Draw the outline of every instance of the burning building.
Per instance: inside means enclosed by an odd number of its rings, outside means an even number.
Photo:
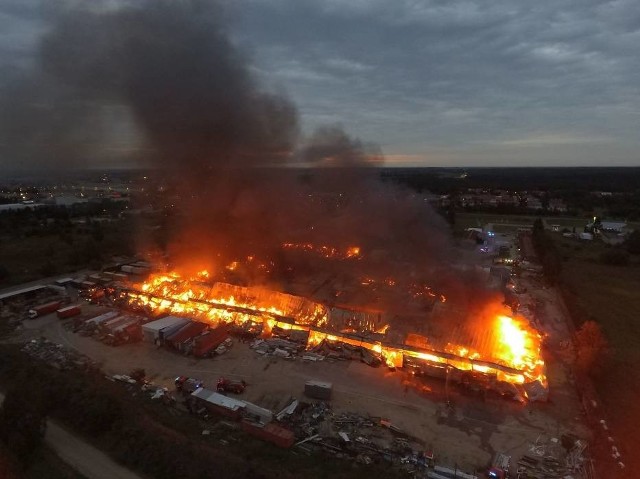
[[[123,293],[129,305],[157,312],[185,315],[215,324],[232,324],[242,327],[250,325],[264,336],[269,336],[274,328],[308,332],[306,347],[311,350],[324,342],[341,344],[363,349],[380,358],[390,367],[423,366],[432,374],[445,376],[452,372],[468,372],[483,376],[493,381],[517,385],[536,384],[539,388],[546,389],[545,366],[541,356],[541,336],[525,319],[507,314],[500,306],[492,306],[475,320],[460,323],[455,327],[447,326],[447,333],[430,337],[410,332],[400,341],[388,334],[393,328],[383,320],[389,316],[382,312],[370,312],[331,307],[316,301],[259,287],[241,286],[218,282],[207,282],[209,274],[204,271],[192,278],[185,278],[175,272],[168,274],[152,275],[149,280]]]

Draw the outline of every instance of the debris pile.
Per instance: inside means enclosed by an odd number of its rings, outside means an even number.
[[[21,350],[33,358],[46,362],[49,365],[60,370],[83,369],[96,368],[95,362],[89,358],[75,351],[65,348],[63,345],[52,342],[43,338],[41,339],[34,339],[26,342]]]
[[[262,339],[258,339],[253,342],[250,347],[257,353],[261,355],[275,356],[287,359],[292,359],[298,357],[304,350],[304,345],[296,342],[281,338],[273,337],[274,338]]]
[[[572,477],[591,477],[592,464],[586,454],[587,442],[572,435],[563,435],[560,440],[558,438],[541,435],[529,449],[531,454],[522,456],[517,464],[518,477],[525,479],[532,478],[546,478],[550,479]]]
[[[406,434],[389,420],[382,418],[350,412],[334,412],[329,404],[325,402],[304,403],[294,399],[276,416],[279,421],[294,432],[298,441],[293,447],[306,453],[323,452],[345,460],[350,460],[363,464],[376,464],[387,463],[401,468],[412,474],[424,474],[435,466],[433,453],[425,448],[423,442]]]

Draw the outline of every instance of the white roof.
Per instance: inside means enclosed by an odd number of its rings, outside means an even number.
[[[625,222],[604,221],[602,222],[601,223],[601,228],[604,229],[621,229],[627,226]]]
[[[0,295],[0,300],[1,300],[13,297],[19,295],[31,292],[40,290],[45,288],[45,286],[41,285],[37,285],[30,287],[17,290],[16,290]]]
[[[116,311],[109,311],[109,312],[96,316],[86,321],[86,324],[99,324],[110,319],[115,317],[119,315],[120,314]]]
[[[193,396],[213,404],[235,411],[245,407],[245,402],[240,400],[225,396],[216,392],[203,388],[199,388],[191,394]]]
[[[166,328],[179,324],[185,324],[191,320],[175,316],[168,316],[148,323],[143,326],[143,330],[148,331],[159,331]]]
[[[267,409],[261,407],[255,404],[245,401],[244,400],[245,407],[248,413],[258,416],[262,419],[264,423],[271,421],[273,417],[273,412]]]

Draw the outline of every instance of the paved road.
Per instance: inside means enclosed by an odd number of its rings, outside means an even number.
[[[45,441],[50,448],[65,462],[89,479],[141,479],[141,477],[118,464],[105,454],[68,431],[53,421],[48,419]],[[0,404],[4,399],[4,395],[0,392]]]

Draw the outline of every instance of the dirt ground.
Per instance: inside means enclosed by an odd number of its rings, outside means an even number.
[[[309,362],[261,356],[239,341],[224,355],[211,359],[196,360],[144,343],[109,347],[91,338],[72,333],[53,314],[39,319],[25,322],[20,335],[22,340],[40,336],[77,350],[99,362],[108,374],[127,374],[135,368],[144,368],[152,381],[172,389],[174,378],[181,375],[196,377],[212,388],[220,376],[243,379],[249,384],[242,398],[277,412],[293,397],[303,399],[304,382],[310,379],[319,379],[333,383],[334,393],[331,401],[334,411],[349,411],[383,417],[424,444],[425,450],[433,450],[439,463],[457,467],[470,472],[488,465],[495,451],[511,454],[515,460],[529,450],[539,437],[556,437],[569,432],[588,438],[588,430],[583,426],[578,399],[567,375],[561,351],[546,353],[550,386],[550,399],[549,403],[524,405],[495,397],[480,398],[466,396],[452,386],[448,390],[454,406],[453,411],[445,408],[445,381],[430,379],[407,387],[407,374],[401,371],[392,372],[385,368],[372,368],[362,363],[351,361],[332,361]],[[551,336],[550,343],[554,351],[568,333],[563,325],[564,318],[554,306],[553,291],[539,290],[546,303],[545,326]],[[94,306],[84,305],[87,311]]]

